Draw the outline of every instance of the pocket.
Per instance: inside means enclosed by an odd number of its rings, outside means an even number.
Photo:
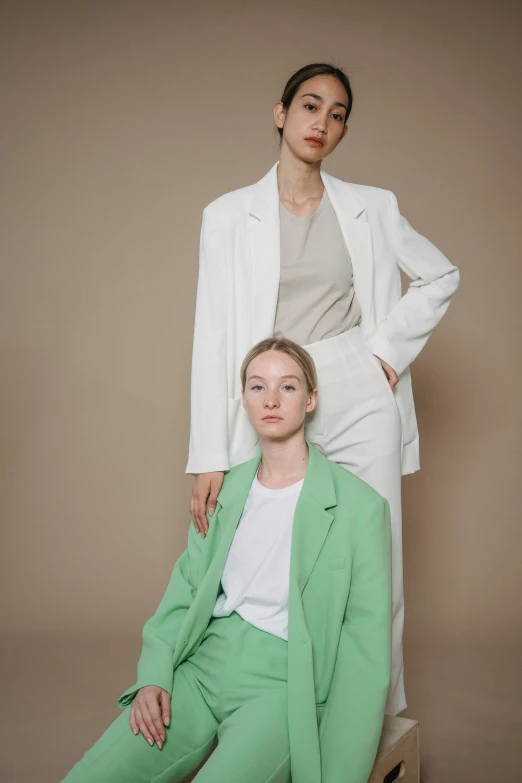
[[[336,558],[330,559],[328,567],[328,571],[343,569],[345,568],[345,557],[338,557]]]
[[[384,384],[388,395],[391,396],[394,405],[397,409],[397,402],[394,391],[391,387],[389,383],[388,379],[380,361],[379,357],[372,353],[370,348],[368,346],[369,354],[369,358],[374,368],[378,374],[381,384]]]

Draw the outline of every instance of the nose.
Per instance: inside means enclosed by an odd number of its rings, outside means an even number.
[[[276,396],[274,395],[270,395],[265,399],[264,403],[264,407],[270,410],[279,407],[279,402]]]
[[[326,113],[320,113],[318,112],[315,116],[315,120],[313,126],[315,130],[321,133],[327,133],[327,128]]]

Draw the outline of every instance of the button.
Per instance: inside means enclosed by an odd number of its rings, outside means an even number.
[[[185,646],[189,643],[188,642],[186,639],[183,643],[184,647]]]

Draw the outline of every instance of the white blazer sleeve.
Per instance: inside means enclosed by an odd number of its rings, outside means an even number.
[[[194,474],[229,470],[228,453],[227,375],[226,326],[226,267],[219,238],[218,225],[210,225],[205,209],[203,215],[200,242],[199,272],[196,303],[191,380],[191,406],[189,454],[186,472]]]
[[[368,338],[368,342],[373,352],[394,368],[399,376],[416,358],[446,311],[459,282],[459,271],[430,241],[415,231],[400,213],[395,195],[390,192],[391,239],[398,264],[412,280],[407,292],[396,304]]]

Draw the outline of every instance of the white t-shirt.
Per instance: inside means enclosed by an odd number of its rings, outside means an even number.
[[[255,476],[225,564],[221,580],[223,591],[218,597],[213,612],[214,617],[229,616],[234,610],[253,626],[288,641],[288,605],[291,541],[294,512],[304,479],[283,489],[270,489],[261,485]]]

